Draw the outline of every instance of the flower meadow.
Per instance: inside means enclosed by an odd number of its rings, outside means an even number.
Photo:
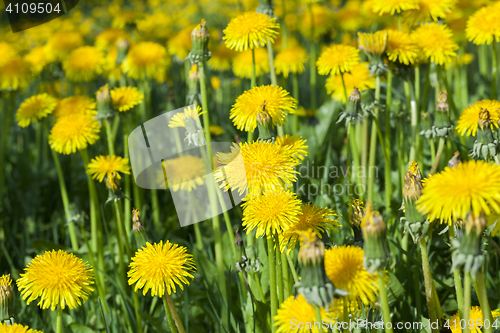
[[[3,7],[0,22],[0,333],[69,332],[75,333],[218,332],[300,333],[312,332],[500,332],[500,104],[499,72],[500,2],[484,0],[241,0],[134,0],[86,1],[51,21],[13,34]],[[173,143],[191,148],[162,160],[154,180],[162,186],[145,189],[137,174],[130,138],[145,122],[178,110],[161,128],[166,133],[176,133]],[[184,224],[177,195],[194,198],[202,187],[207,190],[207,208],[182,203],[192,223]],[[236,203],[228,209],[224,194]],[[228,151],[216,148],[227,142]]]

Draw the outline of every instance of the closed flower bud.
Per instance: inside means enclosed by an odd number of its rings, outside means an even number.
[[[449,107],[447,97],[447,92],[443,90],[440,93],[437,99],[435,120],[434,121],[433,129],[435,136],[440,137],[446,138],[449,134],[452,128],[450,121],[449,112]]]
[[[355,199],[351,202],[346,204],[350,207],[349,214],[349,222],[352,228],[354,233],[354,237],[355,245],[362,246],[363,241],[363,237],[361,231],[361,224],[364,214],[364,206],[362,201],[358,199]]]
[[[460,157],[460,153],[458,152],[459,151],[455,152],[453,157],[449,160],[448,165],[448,167],[453,168],[457,167],[458,165],[461,161]]]
[[[13,305],[14,295],[11,286],[12,281],[9,274],[0,276],[0,324],[4,321],[8,320],[14,316],[13,311]]]
[[[202,19],[201,23],[195,27],[191,34],[192,43],[192,47],[188,57],[191,61],[192,64],[197,64],[201,61],[207,61],[211,55],[208,49],[209,37],[209,33],[204,19]]]
[[[108,176],[106,180],[106,184],[107,188],[114,192],[119,188],[120,182],[118,178],[118,174],[115,172],[112,173],[112,174]]]
[[[115,114],[113,110],[110,106],[110,101],[111,99],[109,91],[109,87],[108,84],[106,84],[100,88],[96,93],[97,109],[97,114],[94,119],[103,120],[113,117]]]
[[[482,158],[487,160],[495,157],[498,153],[498,145],[496,140],[494,139],[492,130],[491,129],[491,121],[490,114],[489,110],[481,108],[479,113],[478,128],[476,138],[471,155],[475,158]]]
[[[266,110],[266,102],[261,106],[261,111],[257,115],[257,123],[259,131],[259,141],[274,142],[275,138],[276,138],[276,134],[273,127],[272,119],[269,114]]]
[[[373,211],[370,203],[368,203],[362,223],[362,230],[364,238],[364,254],[365,252],[364,263],[365,267],[368,271],[373,272],[380,269],[383,269],[390,256],[390,250],[386,239],[387,229],[386,225],[382,217],[378,211]]]
[[[137,246],[137,248],[141,248],[144,247],[149,240],[145,230],[139,216],[140,212],[139,210],[135,209],[133,209],[132,214],[133,230],[134,236],[136,240]]]

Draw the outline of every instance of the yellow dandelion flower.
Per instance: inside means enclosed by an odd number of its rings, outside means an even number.
[[[235,52],[227,47],[223,44],[219,44],[214,50],[211,55],[211,57],[207,63],[210,68],[217,71],[225,71],[231,69],[231,59],[235,56]]]
[[[0,66],[1,66],[12,58],[16,56],[17,52],[13,45],[9,43],[4,42],[0,42]]]
[[[123,30],[114,28],[106,29],[96,36],[95,41],[95,46],[98,50],[102,51],[106,51],[110,48],[115,46],[118,40],[128,40],[128,36]]]
[[[264,142],[255,142],[250,144],[246,143],[238,145],[234,144],[230,153],[218,153],[217,156],[219,162],[225,169],[218,168],[214,174],[216,181],[221,182],[220,188],[227,188],[230,183],[234,192],[236,189],[241,196],[248,188],[248,193],[247,197],[255,197],[262,193],[281,189],[292,184],[296,179],[296,172],[293,168],[299,163],[290,147]],[[242,163],[233,162],[241,152]],[[229,184],[225,183],[227,177]]]
[[[321,208],[309,202],[301,206],[301,211],[298,215],[298,222],[292,224],[280,237],[280,245],[282,253],[288,244],[289,251],[295,249],[296,244],[299,239],[301,232],[312,229],[320,239],[325,231],[338,231],[337,228],[341,226],[338,220],[338,214],[334,210],[327,208]]]
[[[477,306],[471,306],[469,314],[469,319],[472,323],[472,325],[465,323],[470,327],[469,332],[474,333],[482,333],[483,321],[483,313],[481,307]],[[449,327],[452,333],[461,333],[462,331],[461,327],[464,324],[461,325],[461,320],[458,312],[450,318],[449,323]],[[500,316],[500,312],[498,309],[491,311],[493,319]],[[494,325],[492,322],[488,325]]]
[[[294,193],[290,192],[279,191],[277,192],[269,192],[251,199],[246,198],[242,206],[243,210],[243,215],[242,224],[248,235],[252,230],[256,229],[256,239],[264,235],[268,238],[276,234],[281,234],[293,225],[298,222],[298,216],[300,209],[301,202]]]
[[[50,132],[49,137],[49,143],[52,149],[58,153],[67,154],[73,153],[77,150],[85,149],[89,145],[91,145],[97,141],[99,137],[100,126],[98,121],[91,116],[83,114],[74,114],[58,118]]]
[[[41,72],[46,65],[50,63],[46,50],[44,47],[34,47],[24,58],[27,62],[31,64],[33,72],[37,74]]]
[[[87,96],[71,96],[63,99],[59,101],[53,115],[58,118],[70,115],[80,114],[89,116],[94,117],[97,113],[96,107],[96,102],[91,98]]]
[[[474,55],[469,53],[463,53],[465,54],[458,55],[455,59],[454,64],[459,67],[465,66],[471,64],[474,59]]]
[[[418,6],[419,0],[372,0],[372,8],[373,12],[379,15],[389,14],[393,15],[396,13],[400,13],[407,10],[418,9],[419,5]]]
[[[224,129],[220,126],[216,125],[210,125],[210,134],[214,136],[219,136],[225,133]]]
[[[482,110],[486,110],[489,112],[491,123],[491,130],[498,128],[498,123],[500,120],[500,102],[495,100],[482,100],[477,102],[473,105],[463,110],[457,122],[456,131],[462,136],[475,136],[479,128],[478,123],[480,119],[480,114]]]
[[[291,46],[284,49],[278,53],[275,58],[275,64],[276,74],[282,74],[286,79],[290,73],[295,74],[301,74],[305,69],[304,65],[307,61],[307,54],[306,49],[299,45],[294,45],[296,46]]]
[[[244,78],[251,78],[252,72],[252,52],[249,50],[240,53],[234,58],[232,67],[234,73],[237,77]],[[257,77],[270,72],[269,58],[265,49],[260,48],[254,50],[255,54],[255,72]]]
[[[451,223],[459,219],[464,220],[471,213],[478,217],[483,210],[488,215],[494,212],[500,214],[500,166],[487,163],[483,161],[472,161],[459,163],[455,168],[446,167],[443,171],[427,179],[420,198],[417,203],[417,208],[421,213],[426,214],[429,221],[440,220],[447,223]]]
[[[307,150],[308,146],[305,144],[307,140],[303,140],[301,136],[290,135],[286,134],[287,135],[276,137],[276,144],[280,146],[290,148],[290,152],[293,156],[299,160],[303,160],[308,154]]]
[[[361,3],[358,1],[347,1],[345,6],[338,10],[335,14],[335,21],[341,26],[342,30],[349,31],[355,31],[359,30],[362,25],[366,22],[361,12]]]
[[[33,75],[33,71],[29,62],[18,56],[16,56],[11,58],[3,64],[0,68],[0,89],[11,89],[16,90],[20,88],[25,88],[29,83]]]
[[[71,31],[69,32],[60,32],[55,34],[47,41],[46,48],[47,53],[51,59],[52,58],[62,60],[68,56],[71,51],[79,47],[84,45],[84,41],[82,36],[79,32]]]
[[[330,76],[327,80],[325,86],[328,94],[331,94],[333,99],[347,103],[341,76],[342,74],[347,92],[349,92],[356,88],[361,92],[362,91],[375,88],[376,77],[370,75],[367,62],[363,62],[352,67],[350,73],[339,74]]]
[[[112,26],[114,28],[122,29],[126,27],[128,25],[132,25],[141,18],[142,14],[142,13],[137,10],[132,10],[134,11],[126,11],[114,13],[113,17]]]
[[[113,106],[116,109],[120,112],[124,112],[129,110],[143,101],[144,95],[135,87],[118,87],[120,88],[115,88],[110,91],[110,94]]]
[[[443,65],[451,62],[456,56],[456,50],[459,48],[453,40],[453,32],[446,26],[433,22],[433,23],[421,25],[411,34],[418,47],[423,53],[423,56],[438,65]]]
[[[377,301],[378,288],[377,275],[369,273],[364,267],[363,261],[364,255],[364,250],[360,247],[349,245],[338,246],[333,247],[325,251],[325,267],[326,273],[331,282],[338,288],[349,292],[348,299],[353,301],[358,300],[366,305],[372,304]]]
[[[230,111],[230,118],[238,130],[244,130],[248,132],[254,131],[257,126],[257,115],[262,112],[266,112],[271,117],[273,125],[282,125],[285,121],[287,113],[293,113],[296,107],[296,100],[292,97],[283,88],[276,86],[269,85],[267,86],[258,86],[246,91],[236,99],[235,103]]]
[[[221,80],[216,76],[212,76],[210,80],[211,85],[214,90],[219,90],[221,85]]]
[[[1,323],[0,326],[0,332],[3,333],[43,333],[42,331],[31,329],[28,326],[24,326],[20,324],[15,323],[11,326],[10,323]]]
[[[204,112],[201,111],[201,107],[197,106],[196,108],[192,106],[187,106],[189,107],[184,108],[183,112],[175,113],[177,114],[173,115],[169,122],[168,126],[171,128],[180,127],[186,127],[186,123],[184,122],[188,119],[191,119],[196,121]]]
[[[358,48],[368,54],[373,55],[371,54],[380,55],[385,52],[387,44],[388,35],[387,31],[381,30],[383,31],[378,31],[374,33],[364,33],[358,32]]]
[[[418,58],[419,54],[417,45],[410,34],[402,31],[389,29],[391,30],[387,30],[388,35],[388,39],[386,51],[389,60],[393,62],[397,62],[398,61],[406,65],[414,64]]]
[[[137,251],[135,255],[131,260],[130,269],[127,274],[129,286],[135,284],[134,292],[142,288],[144,296],[151,289],[151,296],[157,296],[162,297],[165,293],[165,289],[169,295],[176,292],[176,285],[184,291],[184,285],[190,285],[189,279],[193,279],[192,272],[196,271],[196,266],[192,255],[188,254],[186,247],[174,244],[167,240],[164,245],[163,242],[152,244],[148,242],[142,249]]]
[[[316,38],[323,35],[329,31],[333,24],[333,14],[331,10],[325,6],[315,4],[311,6],[312,17],[310,11],[305,11],[300,19],[300,26],[302,34],[310,38]],[[314,29],[311,29],[311,22],[313,23]],[[312,37],[311,34],[312,30],[314,30],[314,34]]]
[[[22,102],[16,114],[16,120],[20,127],[26,127],[35,122],[39,120],[44,118],[53,112],[57,104],[57,102],[55,98],[45,93],[36,95],[29,98]]]
[[[490,44],[494,41],[499,42],[500,40],[500,21],[498,18],[500,15],[500,6],[496,5],[491,5],[479,9],[467,20],[466,29],[465,31],[467,39],[477,45]]]
[[[314,323],[317,322],[315,314],[315,308],[307,302],[303,295],[299,294],[297,297],[293,296],[288,297],[280,306],[274,319],[274,326],[277,326],[276,333],[292,333],[299,332],[297,333],[316,332],[318,327],[319,326],[314,327]],[[301,329],[293,329],[291,323],[294,323],[294,319],[297,323],[299,322],[305,327]],[[325,309],[321,307],[321,318],[326,320],[327,316]]]
[[[191,33],[195,26],[188,26],[169,39],[167,46],[168,50],[171,55],[175,56],[182,61],[184,61],[188,55],[192,46]]]
[[[116,173],[118,179],[121,179],[119,172],[126,174],[130,174],[129,159],[113,155],[114,156],[105,155],[101,155],[92,159],[90,163],[87,166],[87,173],[92,174],[92,179],[98,179],[100,183],[103,181],[105,176],[110,177],[112,173]]]
[[[187,191],[191,191],[204,184],[206,172],[202,159],[195,156],[186,155],[164,161],[164,170],[167,177],[168,185],[175,193],[179,190]]]
[[[122,64],[124,72],[130,77],[134,79],[153,78],[160,83],[165,80],[166,71],[169,64],[169,61],[166,50],[162,45],[152,42],[141,42],[131,46],[129,51]]]
[[[442,0],[438,1],[430,0],[418,0],[418,8],[413,9],[405,12],[405,16],[406,20],[412,23],[422,23],[430,21],[437,21],[446,18],[447,14],[451,13],[454,8],[457,0]]]
[[[68,253],[62,250],[57,251],[47,251],[42,255],[37,255],[28,265],[25,269],[25,273],[16,282],[21,293],[22,299],[26,301],[28,305],[33,301],[40,298],[38,305],[41,309],[46,309],[50,307],[52,311],[59,305],[63,310],[67,305],[71,310],[82,304],[94,290],[90,285],[94,283],[93,270],[89,265],[73,254]]]
[[[318,73],[321,75],[338,74],[350,71],[354,65],[358,64],[360,60],[359,50],[352,46],[341,44],[333,44],[324,49],[321,54],[316,63],[318,69]]]
[[[71,81],[76,82],[88,82],[94,80],[97,76],[103,72],[104,59],[102,54],[97,48],[90,46],[83,46],[72,51],[63,63],[63,67],[66,73],[66,77]]]
[[[247,49],[258,48],[267,45],[268,41],[272,43],[279,33],[279,25],[274,18],[272,18],[268,15],[251,11],[239,15],[231,20],[225,30],[223,39],[228,48],[238,51],[246,51]]]

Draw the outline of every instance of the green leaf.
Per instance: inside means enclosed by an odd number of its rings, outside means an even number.
[[[388,284],[387,288],[387,292],[388,304],[392,304],[398,300],[404,293],[404,289],[402,285],[394,273],[390,272],[388,274],[390,278],[389,284]]]
[[[94,331],[90,328],[81,324],[76,323],[72,323],[74,324],[69,325],[72,332],[73,333],[93,333]]]

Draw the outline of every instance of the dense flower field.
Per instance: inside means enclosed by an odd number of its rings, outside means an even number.
[[[500,2],[484,0],[241,0],[134,0],[88,1],[52,21],[13,34],[4,7],[0,18],[0,333],[7,332],[130,332],[406,332],[494,332],[500,330],[500,244],[500,107],[498,86],[500,27]],[[150,157],[156,163],[148,178],[138,169]],[[139,132],[144,148],[145,157],[137,153],[136,139]],[[158,146],[175,152],[158,158]],[[152,123],[158,131],[150,137]]]

